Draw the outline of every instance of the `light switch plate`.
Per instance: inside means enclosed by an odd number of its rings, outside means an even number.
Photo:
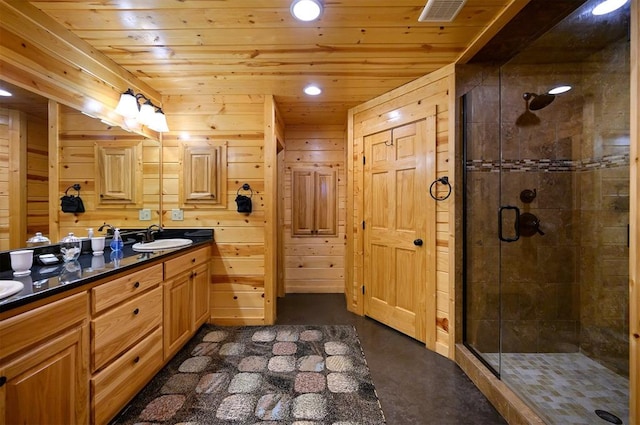
[[[179,209],[172,209],[171,212],[171,219],[174,221],[181,221],[184,219],[183,210]]]
[[[139,220],[142,221],[150,221],[151,219],[151,210],[149,209],[140,209],[139,212]]]

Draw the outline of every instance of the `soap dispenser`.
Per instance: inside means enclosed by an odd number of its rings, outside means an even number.
[[[113,237],[110,244],[110,247],[112,251],[121,251],[123,247],[124,244],[120,234],[120,229],[117,227],[114,231]]]

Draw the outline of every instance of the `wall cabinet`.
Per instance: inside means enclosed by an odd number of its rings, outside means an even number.
[[[314,170],[292,170],[292,236],[337,236],[337,172],[329,168]]]
[[[97,205],[102,207],[109,206],[120,206],[124,204],[141,205],[143,177],[142,172],[142,147],[139,142],[127,142],[117,141],[115,142],[99,142],[95,144],[96,156],[96,193],[98,194]]]
[[[208,320],[210,315],[209,302],[209,248],[203,248],[165,262],[164,305],[164,342],[165,360],[174,355],[195,332],[198,328]]]
[[[84,292],[12,317],[0,323],[0,419],[0,423],[15,424],[19,423],[56,424],[82,424],[88,422],[89,412],[88,373],[87,357],[88,335],[87,318],[88,308],[87,293]]]
[[[208,143],[204,145],[184,145],[182,150],[181,185],[181,202],[183,206],[203,204],[215,207],[226,207],[226,175],[227,163],[226,144]]]

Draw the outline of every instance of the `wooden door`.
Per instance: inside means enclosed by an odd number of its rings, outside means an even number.
[[[426,141],[426,121],[423,120],[379,133],[366,136],[364,140],[365,150],[364,180],[365,192],[365,256],[364,260],[365,274],[365,314],[418,340],[426,342],[426,297],[427,247],[435,244],[427,232],[428,210],[435,207],[427,201],[428,195]]]

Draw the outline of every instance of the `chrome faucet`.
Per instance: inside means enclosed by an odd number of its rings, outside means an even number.
[[[162,226],[156,224],[152,224],[146,229],[143,242],[153,242],[155,237],[155,233],[162,232],[163,230]]]

